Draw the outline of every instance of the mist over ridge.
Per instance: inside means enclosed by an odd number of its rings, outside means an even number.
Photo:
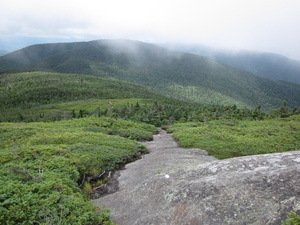
[[[281,80],[294,83],[300,83],[300,60],[291,59],[285,56],[273,53],[265,52],[261,52],[245,50],[233,50],[219,49],[197,44],[170,44],[160,44],[158,45],[168,49],[173,50],[201,55],[232,66],[249,72],[259,76],[274,80]]]
[[[288,102],[290,107],[297,107],[300,102],[300,86],[296,84],[288,83],[280,81],[274,81],[254,75],[250,73],[203,56],[171,50],[152,44],[139,41],[119,39],[101,39],[87,42],[58,43],[33,45],[0,57],[0,70],[4,71],[15,70],[37,70],[64,73],[72,73],[83,74],[122,80],[153,88],[166,95],[188,101],[209,104],[231,105],[235,104],[241,107],[255,107],[261,104],[265,109],[269,109],[280,106],[284,100]]]

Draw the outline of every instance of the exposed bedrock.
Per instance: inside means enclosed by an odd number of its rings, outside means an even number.
[[[183,149],[178,147],[171,135],[162,132],[154,137],[154,141],[145,143],[150,150],[150,154],[145,155],[142,159],[129,164],[122,170],[118,179],[119,183],[119,191],[92,201],[100,207],[109,207],[112,211],[112,217],[115,222],[121,225],[146,224],[238,224],[280,224],[291,210],[300,212],[300,151],[233,158],[224,160],[218,160],[208,155],[205,151],[198,149]]]

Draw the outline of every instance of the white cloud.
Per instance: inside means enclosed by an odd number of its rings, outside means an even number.
[[[207,0],[125,0],[88,0],[82,1],[72,0],[1,0],[0,5],[0,34],[39,36],[97,38],[103,37],[110,38],[122,38],[139,39],[147,41],[178,41],[199,43],[228,48],[242,48],[266,51],[276,52],[300,59],[300,28],[300,1],[296,0]]]

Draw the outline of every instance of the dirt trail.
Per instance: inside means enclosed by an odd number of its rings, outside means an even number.
[[[154,136],[154,141],[144,142],[143,143],[149,150],[149,154],[143,155],[141,159],[126,165],[124,170],[119,171],[117,174],[118,178],[119,190],[116,192],[105,196],[98,199],[94,199],[93,202],[101,208],[106,207],[112,209],[112,219],[118,224],[133,224],[129,219],[127,222],[128,215],[124,214],[123,209],[128,207],[130,203],[123,200],[123,196],[128,192],[131,192],[136,186],[141,184],[151,177],[160,177],[164,179],[172,179],[173,174],[181,173],[191,170],[200,164],[210,162],[217,160],[216,158],[207,155],[206,151],[198,149],[186,149],[178,147],[177,142],[172,138],[172,134],[167,134],[165,130],[160,130],[159,134]]]

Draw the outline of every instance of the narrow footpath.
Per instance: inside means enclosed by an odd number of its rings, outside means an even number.
[[[151,153],[144,155],[141,159],[126,165],[125,169],[117,173],[119,176],[116,183],[117,191],[91,201],[100,208],[108,208],[112,210],[111,217],[118,225],[257,225],[282,225],[281,221],[285,220],[290,211],[300,212],[300,151],[287,152],[240,157],[221,160],[208,156],[206,151],[198,149],[185,149],[178,147],[177,143],[173,140],[172,135],[161,130],[159,134],[154,136],[154,140],[144,143]]]
[[[105,196],[98,199],[94,199],[93,202],[101,208],[108,208],[112,210],[112,218],[118,225],[129,225],[138,224],[138,215],[133,212],[128,212],[129,207],[135,204],[134,201],[135,201],[134,196],[129,203],[124,197],[125,196],[139,185],[143,184],[148,179],[152,177],[157,177],[166,180],[173,180],[174,174],[183,173],[186,171],[192,170],[200,164],[210,162],[217,160],[216,158],[207,155],[206,151],[198,149],[186,149],[178,147],[177,142],[173,139],[172,134],[167,134],[166,131],[161,129],[159,134],[153,136],[153,141],[143,142],[143,144],[149,149],[149,154],[143,155],[141,159],[126,165],[124,170],[119,171],[118,178],[119,187],[117,192]]]

